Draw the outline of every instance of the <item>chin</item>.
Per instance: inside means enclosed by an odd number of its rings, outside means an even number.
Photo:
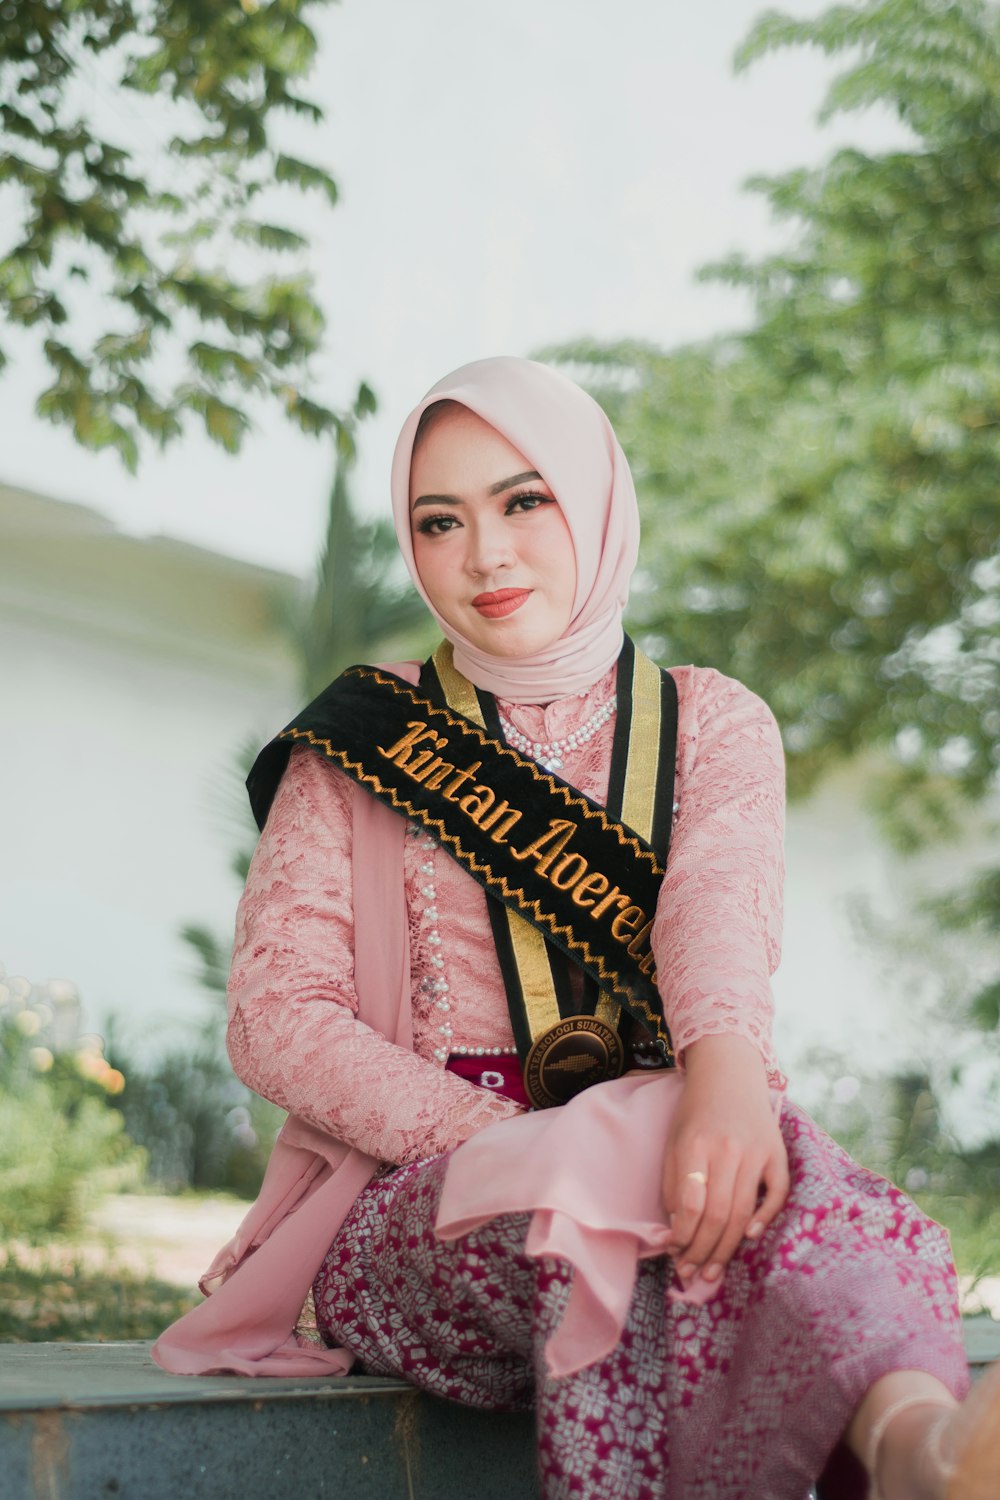
[[[481,650],[500,659],[510,660],[534,655],[550,646],[559,637],[546,634],[537,635],[530,632],[507,633],[498,631],[485,634],[478,633],[475,637],[470,634],[467,638]]]

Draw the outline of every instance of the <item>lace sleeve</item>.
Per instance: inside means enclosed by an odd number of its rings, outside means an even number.
[[[304,748],[294,750],[252,860],[239,908],[228,991],[229,1019],[227,1042],[234,1070],[255,1091],[333,1135],[385,1162],[403,1163],[449,1150],[484,1126],[519,1111],[518,1105],[468,1083],[424,1058],[399,1047],[358,1020],[353,961],[353,912],[351,896],[351,786],[341,772]]]
[[[779,962],[783,888],[784,762],[779,730],[768,707],[743,685],[714,671],[690,668],[677,673],[682,705],[678,750],[678,812],[668,864],[651,935],[666,1015],[678,1055],[704,1034],[742,1034],[760,1049],[773,1084],[785,1083],[772,1055],[771,1032],[773,1005],[769,981]]]

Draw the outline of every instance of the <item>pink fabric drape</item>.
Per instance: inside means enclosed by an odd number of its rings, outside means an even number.
[[[456,1149],[449,1159],[435,1230],[442,1239],[453,1240],[505,1214],[532,1214],[524,1250],[530,1257],[554,1256],[572,1267],[575,1275],[564,1317],[545,1347],[546,1370],[557,1379],[606,1359],[621,1338],[641,1260],[665,1255],[669,1232],[662,1199],[662,1176],[656,1144],[665,1142],[684,1086],[683,1072],[632,1074],[584,1091],[559,1108],[527,1114],[483,1129]],[[701,1306],[716,1296],[724,1283],[706,1281],[698,1274],[685,1289],[675,1280],[668,1293],[669,1300]],[[782,1092],[771,1090],[772,1108],[780,1113]]]
[[[248,1375],[301,1377],[346,1374],[354,1360],[350,1352],[299,1342],[293,1331],[309,1289],[335,1232],[379,1165],[372,1157],[344,1145],[303,1120],[290,1115],[274,1147],[259,1195],[232,1240],[218,1254],[201,1283],[208,1299],[166,1329],[151,1349],[154,1360],[169,1372],[192,1375],[226,1371]],[[405,820],[359,790],[354,799],[355,976],[361,1019],[403,1047],[412,1047],[408,929],[402,875]],[[418,663],[395,664],[389,669],[412,683],[419,679]]]

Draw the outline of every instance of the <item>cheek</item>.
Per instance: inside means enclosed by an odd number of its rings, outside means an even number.
[[[544,542],[544,549],[548,564],[555,574],[560,605],[571,611],[575,599],[577,578],[576,554],[571,534],[564,517],[560,512],[553,517],[554,524],[549,528],[549,533]]]
[[[413,553],[416,570],[427,596],[438,610],[444,614],[447,607],[449,592],[448,582],[449,570],[447,551],[419,532],[414,532],[412,536]]]

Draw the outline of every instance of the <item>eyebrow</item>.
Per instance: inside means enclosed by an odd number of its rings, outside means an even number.
[[[526,471],[490,485],[487,492],[489,496],[494,496],[512,488],[521,483],[532,480],[543,482],[540,474],[536,471]],[[448,505],[459,505],[464,502],[458,497],[444,494],[428,494],[416,498],[413,503],[413,510],[423,505],[443,504]]]

